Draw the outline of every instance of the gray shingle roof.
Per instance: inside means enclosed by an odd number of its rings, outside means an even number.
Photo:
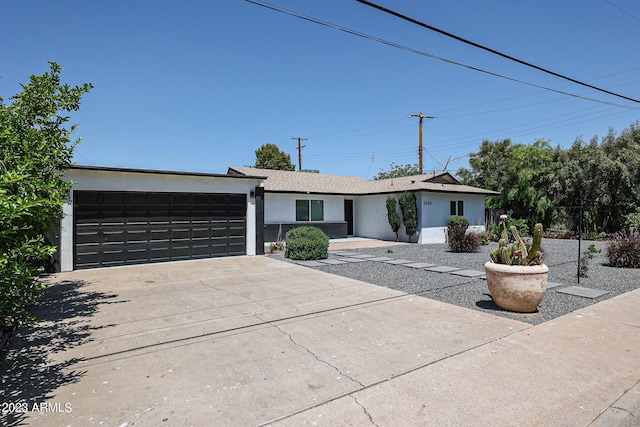
[[[266,176],[265,187],[265,192],[354,195],[381,194],[409,191],[425,191],[462,193],[486,195],[495,195],[500,193],[489,190],[460,184],[456,179],[447,172],[418,175],[380,180],[368,181],[358,177],[302,172],[296,172],[264,169],[241,167],[243,168],[234,167],[228,169],[228,174],[235,175]]]

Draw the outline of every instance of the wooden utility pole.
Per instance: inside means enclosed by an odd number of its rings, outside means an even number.
[[[408,117],[419,117],[419,170],[420,174],[423,174],[423,119],[431,120],[437,117],[433,116],[424,116],[422,112],[418,114],[413,114]]]
[[[303,170],[302,169],[302,149],[306,147],[306,145],[301,145],[301,141],[304,140],[308,140],[308,138],[294,137],[290,138],[294,140],[296,140],[297,138],[298,143],[297,147],[298,151],[298,155],[299,171]]]

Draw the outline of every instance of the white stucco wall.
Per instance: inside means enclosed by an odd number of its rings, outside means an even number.
[[[396,235],[392,230],[387,217],[386,200],[389,196],[393,196],[398,201],[400,194],[384,194],[380,195],[374,195],[360,196],[354,199],[354,235],[360,237],[373,238],[383,240],[392,241],[396,241]],[[408,242],[408,237],[402,224],[398,234],[400,242]],[[420,194],[416,194],[416,198],[418,211],[418,231],[421,227],[420,219],[421,217],[421,207],[418,201],[422,199]],[[397,201],[397,206],[398,215],[402,218],[402,215],[399,204]],[[415,234],[412,238],[413,243],[417,241],[417,237]]]
[[[416,197],[418,216],[418,233],[412,237],[412,242],[425,243],[446,243],[446,229],[450,216],[450,201],[464,200],[464,216],[470,220],[470,228],[479,231],[484,231],[484,196],[478,195],[447,193],[419,192]],[[345,197],[354,201],[354,236],[391,241],[396,241],[396,236],[387,221],[386,200],[389,195],[394,196],[398,200],[400,193]],[[265,197],[265,223],[290,223],[295,222],[295,199],[324,199],[325,215],[325,221],[344,221],[344,196],[267,193]],[[407,242],[408,238],[403,224],[399,231],[400,241]],[[398,212],[401,218],[401,212],[398,204]]]
[[[420,243],[446,243],[446,227],[450,217],[450,200],[464,200],[464,216],[468,218],[472,229],[484,231],[484,196],[463,194],[421,192],[416,194],[418,217],[418,236],[413,236],[412,241]],[[355,198],[354,207],[354,232],[355,236],[394,241],[396,237],[388,223],[386,208],[386,200],[389,194],[379,195],[360,196]],[[403,225],[399,232],[400,241],[409,241]],[[398,200],[400,194],[390,194]],[[398,212],[401,217],[401,212],[398,205]]]
[[[450,211],[450,201],[464,201],[464,216],[470,221],[470,229],[477,231],[484,231],[484,215],[485,209],[484,196],[480,195],[449,193],[430,193],[424,192],[422,200],[422,226],[419,243],[445,243],[447,238],[447,224],[451,216]]]
[[[71,195],[73,201],[73,191],[138,191],[161,192],[193,192],[246,194],[247,198],[246,249],[248,255],[256,255],[256,242],[255,199],[250,198],[250,192],[262,184],[260,179],[246,179],[191,175],[177,175],[107,170],[77,169],[70,169],[65,174],[65,180],[74,182]],[[70,202],[63,206],[64,217],[61,222],[60,239],[60,266],[62,271],[71,271],[73,267],[73,207]]]
[[[344,221],[344,196],[338,195],[291,194],[279,193],[266,193],[264,210],[265,214],[265,223],[273,224],[282,223],[296,223],[296,200],[324,200],[324,222],[333,222]]]

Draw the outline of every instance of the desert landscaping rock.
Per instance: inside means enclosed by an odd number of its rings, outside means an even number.
[[[611,268],[607,265],[606,242],[582,241],[582,250],[592,244],[598,249],[603,249],[589,261],[588,278],[581,278],[579,284],[577,276],[578,242],[574,240],[543,239],[542,249],[545,253],[545,264],[549,266],[549,285],[545,297],[534,315],[523,316],[504,311],[495,306],[490,296],[486,281],[480,276],[472,278],[434,272],[421,268],[411,268],[406,265],[394,265],[383,262],[371,262],[383,258],[411,260],[411,263],[426,263],[438,266],[448,266],[462,270],[484,271],[484,264],[489,258],[489,251],[498,245],[494,242],[486,246],[481,246],[477,253],[451,253],[447,244],[410,245],[406,244],[393,246],[348,250],[352,253],[375,255],[366,262],[355,264],[316,267],[320,270],[452,304],[498,315],[513,318],[533,324],[539,324],[640,287],[640,269]],[[561,287],[578,286],[609,292],[593,299],[554,291]],[[334,252],[330,252],[330,257],[335,257]]]

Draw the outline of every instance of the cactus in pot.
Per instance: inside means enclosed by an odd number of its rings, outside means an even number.
[[[498,248],[492,250],[490,253],[491,260],[495,263],[510,265],[541,265],[543,262],[543,254],[540,250],[540,246],[542,237],[542,224],[536,224],[534,229],[532,246],[528,248],[515,226],[511,226],[510,230],[514,238],[514,242],[510,244],[506,223],[506,215],[502,215],[500,225],[501,237]]]
[[[506,223],[506,215],[502,215],[500,224],[501,236],[498,248],[493,249],[490,253],[491,260],[484,265],[487,275],[487,284],[492,297],[497,306],[505,310],[527,313],[535,311],[544,297],[548,280],[548,267],[543,264],[543,253],[539,250],[542,236],[542,224],[535,224],[532,246],[528,247],[520,236],[516,227],[512,226],[510,230],[515,240],[510,244]]]

